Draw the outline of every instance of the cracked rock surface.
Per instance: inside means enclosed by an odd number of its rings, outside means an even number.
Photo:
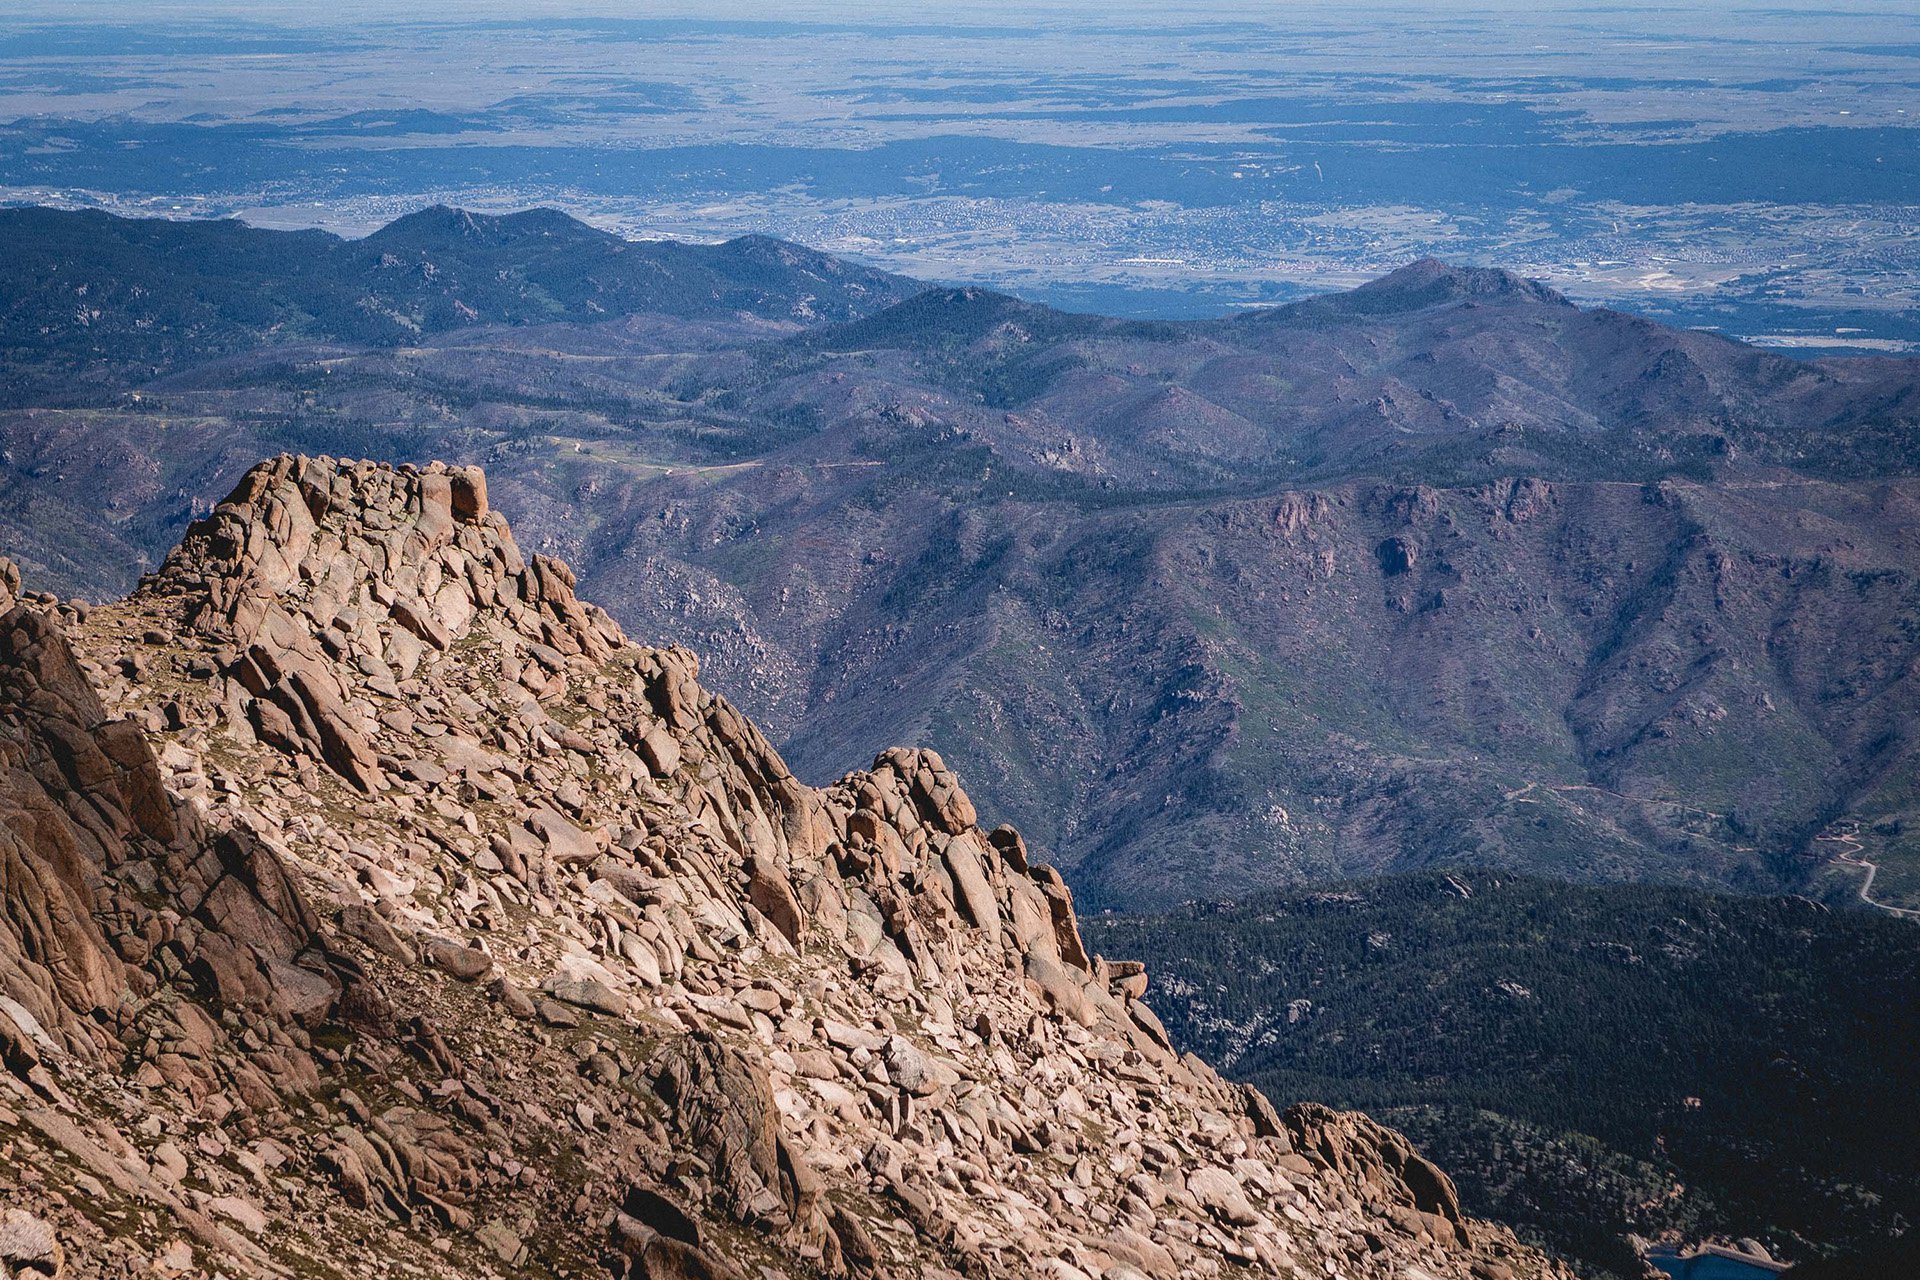
[[[6,1276],[809,1276],[1163,1278],[1229,1275],[1475,1280],[1565,1275],[1500,1229],[1463,1217],[1449,1180],[1398,1136],[1362,1117],[1305,1104],[1285,1110],[1169,1048],[1139,967],[1086,953],[1064,882],[1006,826],[989,830],[937,753],[895,749],[825,790],[800,784],[757,728],[699,684],[694,654],[630,642],[557,560],[522,556],[477,471],[284,457],[260,464],[127,601],[92,607],[22,593],[17,573],[0,572],[0,1270]]]

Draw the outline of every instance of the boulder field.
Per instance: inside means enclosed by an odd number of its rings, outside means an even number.
[[[632,643],[555,559],[521,552],[478,471],[281,456],[257,467],[126,601],[92,607],[24,591],[15,571],[0,580],[0,1276],[440,1277],[1033,1277],[1104,1280],[1232,1275],[1471,1280],[1567,1275],[1496,1227],[1464,1218],[1449,1180],[1399,1136],[1356,1114],[1274,1103],[1169,1047],[1140,966],[1087,953],[1065,883],[1008,826],[989,827],[935,752],[894,749],[824,790],[799,783],[756,727],[700,685],[693,653]]]

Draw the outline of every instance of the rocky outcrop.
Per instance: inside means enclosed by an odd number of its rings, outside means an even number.
[[[1169,1277],[1224,1273],[1458,1277],[1555,1272],[1500,1231],[1462,1218],[1448,1182],[1396,1136],[1356,1116],[1273,1105],[1174,1051],[1149,1008],[1142,969],[1088,954],[1064,882],[1007,827],[987,832],[953,772],[930,750],[894,750],[824,790],[800,784],[755,726],[701,686],[692,654],[631,644],[554,560],[522,555],[476,472],[281,457],[254,470],[131,599],[58,622],[48,608],[17,607],[0,620],[0,746],[6,753],[0,972],[9,1069],[0,1076],[0,1138],[17,1157],[0,1182],[88,1273],[122,1267],[270,1274],[499,1274]]]
[[[212,828],[195,812],[178,812],[147,740],[129,719],[109,718],[54,615],[18,605],[0,617],[0,926],[0,1034],[19,1054],[38,1044],[89,1057],[112,1050],[118,1027],[168,974],[185,975],[198,990],[223,1006],[255,1011],[282,1024],[323,1022],[342,986],[317,938],[317,923],[285,868],[246,828]]]
[[[1392,1219],[1410,1233],[1469,1244],[1471,1237],[1455,1188],[1445,1173],[1416,1152],[1404,1136],[1357,1113],[1339,1112],[1318,1104],[1304,1103],[1291,1107],[1284,1118],[1293,1148],[1318,1169],[1345,1181],[1365,1206]]]

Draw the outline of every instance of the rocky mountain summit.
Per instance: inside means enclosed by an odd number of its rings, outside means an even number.
[[[0,582],[0,1191],[0,1276],[1044,1276],[1118,1279],[1229,1274],[1491,1280],[1565,1274],[1499,1229],[1462,1217],[1451,1182],[1397,1135],[1360,1116],[1304,1104],[1285,1111],[1170,1049],[1139,966],[1088,954],[1065,886],[1009,826],[990,829],[934,752],[896,749],[824,790],[800,784],[754,725],[701,686],[692,653],[633,644],[604,612],[577,599],[566,565],[520,552],[479,471],[282,457],[258,466],[126,601],[91,608]]]

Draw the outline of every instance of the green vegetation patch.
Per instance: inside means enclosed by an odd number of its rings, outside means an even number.
[[[1304,1098],[1383,1113],[1434,1151],[1476,1212],[1506,1220],[1596,1265],[1627,1266],[1616,1246],[1625,1232],[1754,1235],[1792,1258],[1863,1247],[1894,1235],[1920,1208],[1920,926],[1793,898],[1735,898],[1675,887],[1566,885],[1475,870],[1294,890],[1230,907],[1194,907],[1157,917],[1102,917],[1086,923],[1090,947],[1146,962],[1161,994],[1151,997],[1176,1040],[1286,1103]]]

